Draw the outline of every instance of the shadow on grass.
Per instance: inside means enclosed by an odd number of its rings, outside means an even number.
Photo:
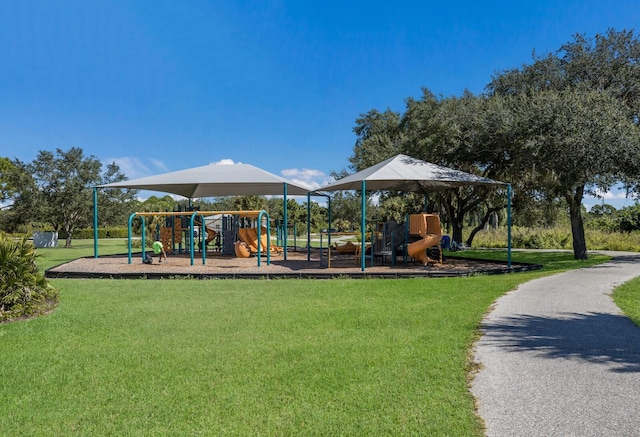
[[[528,351],[536,351],[540,356],[552,359],[580,359],[591,363],[609,365],[612,372],[640,372],[640,329],[625,316],[602,313],[591,313],[583,314],[567,313],[561,318],[550,318],[525,315],[503,318],[496,322],[489,322],[482,326],[486,341],[497,343],[502,347],[515,352]]]

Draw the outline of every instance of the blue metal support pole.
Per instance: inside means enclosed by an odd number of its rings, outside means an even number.
[[[145,220],[144,216],[141,216],[141,223],[142,221],[141,228],[141,235],[142,241],[141,245],[142,249],[141,255],[142,253],[142,260],[146,260],[146,237]]]
[[[132,213],[129,218],[128,221],[128,264],[132,264],[132,221],[134,217],[135,217],[137,213]]]
[[[328,197],[328,206],[329,204],[328,213],[328,246],[331,246],[331,234],[332,224],[331,209],[330,204],[331,206],[331,199],[332,198]]]
[[[270,231],[270,220],[267,212],[263,210],[259,213],[259,226],[260,224],[263,216],[266,216],[266,227],[267,247],[266,246],[267,253],[267,265],[271,265],[270,264],[271,244],[272,246]],[[259,236],[258,240],[260,241],[261,237]],[[260,233],[261,227],[261,226],[260,226],[259,231]]]
[[[194,265],[194,228],[193,230],[195,217],[197,213],[195,212],[191,215],[190,220],[190,224],[189,229],[190,227],[189,235],[190,257],[190,265]]]
[[[307,261],[310,261],[310,251],[311,235],[310,237],[311,231],[311,208],[310,204],[311,200],[311,195],[310,191],[307,195]]]
[[[98,210],[97,191],[97,187],[94,187],[93,192],[94,214],[94,258],[98,258]]]
[[[257,224],[257,234],[256,232],[257,238],[257,266],[260,267],[261,263],[261,253],[262,249],[261,244],[261,214],[259,214]],[[285,252],[286,254],[286,250],[285,248]]]
[[[361,182],[361,244],[361,270],[365,271],[366,234],[365,225],[366,227],[366,181],[363,179]]]
[[[268,214],[265,210],[261,210],[258,216],[257,231],[257,250],[258,248],[257,259],[258,257],[257,264],[260,268],[261,258],[261,234],[262,224],[261,226],[263,216],[266,216],[266,229],[267,245],[266,249],[267,255],[267,265],[270,265],[271,240],[270,233],[270,223]],[[286,237],[285,239],[285,245],[286,243]],[[285,251],[286,254],[286,248]]]
[[[327,219],[329,222],[329,229],[331,229],[331,197],[327,197],[327,204],[329,207],[329,209],[327,211]]]
[[[508,269],[511,270],[512,264],[512,257],[511,259],[512,251],[511,231],[512,221],[511,213],[512,189],[511,184],[507,184],[507,212],[508,240],[507,245],[508,253],[507,255]]]
[[[194,232],[195,218],[198,214],[205,228],[204,217],[196,211],[191,215],[190,221],[189,232],[190,256],[190,264],[193,265],[194,263],[194,254],[195,250],[194,237]],[[204,228],[202,233],[200,231],[201,237],[202,257],[202,261],[203,265],[206,264],[206,249],[205,245],[206,241],[206,231]]]
[[[200,242],[202,250],[202,261],[203,265],[206,264],[206,241],[207,235],[205,217],[201,214],[199,214],[201,219],[202,227],[199,233],[199,234],[201,238],[201,242]]]
[[[287,183],[283,184],[284,209],[283,207],[284,221],[285,236],[284,243],[285,241],[284,248],[284,260],[287,260],[288,242],[288,228],[287,199]]]

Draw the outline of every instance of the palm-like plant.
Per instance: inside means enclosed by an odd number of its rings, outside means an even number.
[[[39,273],[36,262],[36,251],[33,245],[24,238],[18,242],[4,234],[0,233],[0,322],[20,318],[27,317],[44,313],[53,308],[57,304],[59,297],[58,291],[51,286],[43,275]]]

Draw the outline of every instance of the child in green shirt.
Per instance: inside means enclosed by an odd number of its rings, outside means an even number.
[[[162,242],[158,241],[154,241],[152,247],[155,255],[161,257],[159,258],[159,262],[160,264],[163,260],[167,261],[167,256],[163,246]]]

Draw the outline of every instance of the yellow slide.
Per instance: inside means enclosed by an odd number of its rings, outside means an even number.
[[[248,246],[242,241],[237,241],[235,244],[235,253],[237,257],[242,258],[249,258],[251,255],[251,253]]]
[[[431,247],[438,246],[443,235],[432,234],[428,234],[425,238],[410,244],[407,248],[407,252],[410,256],[426,265],[430,262],[439,262],[432,259],[427,256],[427,249]]]
[[[257,228],[238,228],[238,234],[241,242],[244,243],[250,254],[254,254],[258,252],[257,235]],[[261,232],[261,252],[266,254],[268,239],[266,227],[262,227]],[[239,250],[237,243],[236,245],[236,255],[240,257],[246,257],[250,255],[245,256],[246,252],[245,250]],[[270,246],[272,253],[280,253],[283,249],[272,244]]]

